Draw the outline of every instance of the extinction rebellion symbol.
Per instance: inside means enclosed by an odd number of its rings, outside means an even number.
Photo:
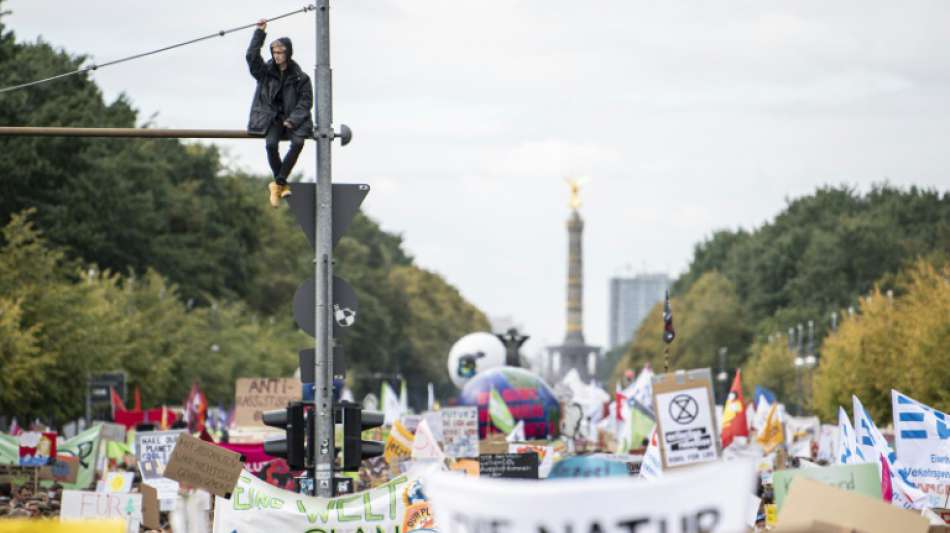
[[[669,413],[672,419],[679,424],[684,425],[691,423],[697,418],[699,409],[697,401],[691,396],[687,394],[679,394],[673,398],[668,408]]]

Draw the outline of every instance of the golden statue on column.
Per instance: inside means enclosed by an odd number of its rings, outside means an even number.
[[[564,178],[570,189],[570,206],[574,211],[578,210],[581,204],[580,195],[580,189],[583,184],[587,182],[587,178],[583,177],[578,178]]]

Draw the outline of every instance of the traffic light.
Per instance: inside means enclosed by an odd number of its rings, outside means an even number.
[[[264,451],[267,455],[285,458],[291,470],[303,470],[306,466],[306,446],[308,433],[308,418],[305,412],[305,404],[301,402],[290,402],[286,408],[264,412],[261,419],[265,425],[285,430],[286,434],[285,438],[278,438],[264,441]]]
[[[357,471],[363,459],[375,457],[382,455],[384,451],[384,446],[382,442],[362,440],[362,431],[381,426],[384,422],[384,413],[373,411],[363,411],[361,405],[350,402],[340,402],[337,407],[343,426],[343,444],[342,471]]]

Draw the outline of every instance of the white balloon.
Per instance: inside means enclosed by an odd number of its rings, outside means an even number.
[[[506,354],[505,346],[495,335],[485,332],[477,332],[462,336],[452,347],[448,356],[448,370],[452,381],[460,390],[473,377],[478,373],[494,367],[504,366]]]

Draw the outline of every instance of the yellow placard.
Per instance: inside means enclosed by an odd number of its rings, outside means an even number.
[[[384,450],[384,457],[389,464],[394,468],[397,463],[401,460],[411,459],[412,445],[414,438],[414,434],[398,421],[395,421],[392,429],[387,439]]]
[[[0,533],[126,533],[126,524],[122,521],[60,521],[56,519],[49,520],[25,519],[16,519],[12,520],[0,520]]]
[[[770,527],[774,527],[777,523],[777,506],[774,504],[767,504],[763,505],[765,513],[766,525]]]

